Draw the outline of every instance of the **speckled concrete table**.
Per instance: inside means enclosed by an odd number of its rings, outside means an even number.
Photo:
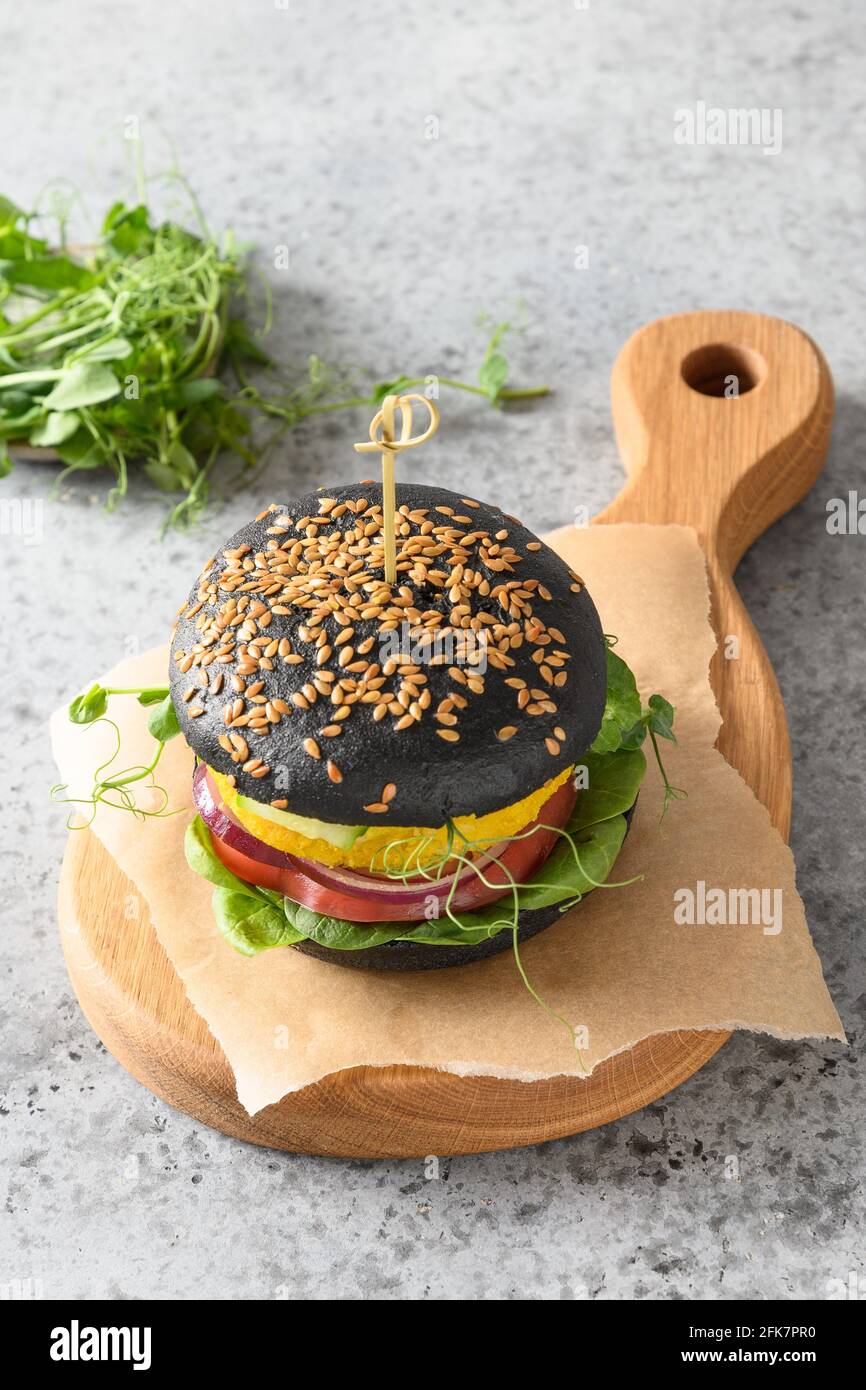
[[[2,863],[4,1212],[0,1229],[0,1281],[36,1279],[50,1297],[414,1298],[826,1297],[827,1281],[864,1269],[862,1127],[864,750],[863,537],[827,535],[826,502],[861,484],[866,425],[862,364],[864,187],[858,145],[866,38],[857,0],[822,6],[681,3],[505,5],[488,0],[431,6],[152,0],[145,13],[123,19],[107,0],[0,11],[0,49],[5,53],[3,191],[24,202],[58,172],[86,186],[96,212],[116,194],[125,117],[137,115],[158,166],[170,135],[212,219],[260,245],[281,310],[274,350],[298,360],[313,348],[377,372],[475,369],[478,309],[507,315],[522,298],[529,327],[512,353],[517,376],[554,384],[552,400],[506,418],[464,398],[448,401],[440,482],[495,496],[539,530],[563,523],[579,504],[596,511],[617,490],[620,472],[609,424],[606,381],[615,352],[640,323],[667,312],[714,305],[760,309],[796,320],[824,346],[840,393],[829,469],[811,497],[763,538],[741,567],[740,585],[773,659],[787,703],[795,758],[794,848],[816,943],[851,1040],[850,1049],[737,1035],[704,1071],[661,1103],[606,1129],[532,1150],[442,1161],[432,1181],[421,1164],[322,1161],[244,1148],[166,1108],[124,1073],[89,1031],[66,981],[54,915],[64,818],[46,799],[53,776],[43,721],[61,699],[133,646],[158,642],[199,559],[250,512],[251,498],[233,497],[192,535],[156,541],[163,504],[139,484],[119,515],[104,516],[91,478],[45,509],[42,542],[2,536],[5,658],[10,667],[49,630],[53,657],[26,693],[5,681]],[[353,474],[352,445],[367,419],[342,417],[297,431],[270,465],[256,498]],[[782,109],[782,151],[674,143],[674,111],[708,105]],[[53,470],[26,465],[2,485],[4,497],[46,498]],[[271,269],[276,245],[290,246],[290,271]]]

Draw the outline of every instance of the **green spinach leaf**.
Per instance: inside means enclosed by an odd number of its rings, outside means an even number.
[[[187,827],[184,844],[187,863],[192,870],[215,886],[212,903],[217,924],[222,934],[237,951],[252,956],[272,947],[290,945],[304,937],[304,933],[296,931],[283,909],[283,899],[280,895],[244,882],[223,865],[213,850],[210,833],[200,817],[196,816]]]
[[[217,925],[224,938],[240,953],[251,956],[272,948],[291,945],[302,939],[302,935],[294,930],[279,906],[244,892],[217,887],[212,894],[212,904]]]
[[[607,692],[601,727],[591,747],[593,753],[610,753],[619,748],[622,742],[623,734],[632,729],[640,717],[641,706],[634,676],[627,665],[608,644],[606,658]]]

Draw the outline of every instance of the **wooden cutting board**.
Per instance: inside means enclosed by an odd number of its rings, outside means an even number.
[[[123,920],[123,904],[134,889],[90,831],[71,834],[63,866],[59,906],[63,945],[71,979],[86,1016],[109,1050],[138,1080],[169,1103],[229,1135],[267,1146],[310,1153],[371,1158],[475,1152],[537,1143],[607,1123],[656,1100],[698,1070],[729,1037],[724,1031],[659,1034],[600,1065],[589,1079],[563,1078],[529,1084],[486,1077],[460,1077],[420,1067],[356,1068],[336,1073],[250,1117],[237,1100],[232,1072],[220,1047],[191,1005],[148,920]],[[712,621],[720,641],[710,676],[724,719],[717,745],[766,806],[777,829],[787,838],[790,823],[791,763],[784,708],[772,667],[732,582],[733,570],[752,542],[806,493],[824,465],[833,411],[833,385],[822,353],[804,333],[782,321],[744,312],[707,311],[669,317],[644,327],[629,340],[613,366],[612,414],[629,481],[595,522],[685,523],[694,526],[707,557],[712,595]],[[739,660],[724,659],[725,635],[739,637]]]

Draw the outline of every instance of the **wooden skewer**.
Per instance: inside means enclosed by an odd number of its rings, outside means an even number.
[[[383,536],[385,581],[390,585],[396,584],[396,497],[394,459],[395,453],[425,443],[437,430],[440,418],[438,408],[434,402],[424,395],[412,393],[405,395],[390,395],[385,397],[381,407],[371,422],[368,441],[354,444],[355,450],[362,453],[378,451],[381,455],[383,502]],[[417,401],[425,405],[429,413],[429,420],[426,430],[420,435],[412,436],[412,401]],[[398,408],[401,412],[400,437],[396,438],[395,415]],[[376,434],[381,425],[381,434]]]
[[[395,525],[396,497],[394,455],[393,449],[385,447],[381,455],[383,502],[383,532],[385,581],[390,585],[396,584],[396,542]],[[381,413],[382,423],[381,437],[383,444],[392,444],[394,440],[396,396],[390,395],[384,399]],[[408,417],[411,430],[411,407],[407,403],[402,412],[403,428]]]

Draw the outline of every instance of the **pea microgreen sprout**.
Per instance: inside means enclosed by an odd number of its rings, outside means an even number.
[[[429,835],[417,843],[400,870],[388,869],[388,857],[391,852],[410,841],[407,836],[383,846],[381,871],[384,876],[406,883],[414,876],[433,883],[441,878],[447,865],[456,864],[473,871],[484,886],[490,888],[500,886],[487,877],[474,855],[490,847],[491,840],[470,840],[451,819],[447,824],[447,840],[445,848],[437,859],[423,867],[413,867],[413,862],[433,840]],[[501,861],[496,861],[498,867],[507,877],[507,894],[511,897],[512,912],[490,924],[488,934],[492,936],[505,928],[512,932],[512,950],[522,982],[535,1001],[551,1016],[565,1027],[579,1056],[581,1051],[575,1028],[542,998],[530,982],[520,955],[519,938],[520,889],[558,887],[536,878],[529,883],[519,883]],[[643,879],[643,873],[615,882],[594,879],[581,862],[578,840],[564,828],[540,823],[506,838],[499,843],[513,843],[528,837],[539,829],[549,831],[563,839],[569,846],[579,874],[594,888],[613,888],[626,887]],[[440,911],[460,931],[468,930],[451,909],[458,882],[456,874]],[[578,893],[559,906],[562,913],[577,905],[584,895]],[[457,839],[463,842],[464,851],[455,850],[454,845]]]
[[[67,229],[73,196],[54,187],[50,212],[25,211],[0,195],[0,478],[11,470],[10,442],[51,449],[65,466],[54,487],[79,471],[109,470],[114,479],[106,503],[110,510],[128,493],[131,469],[139,470],[158,490],[182,496],[168,514],[166,526],[183,526],[198,519],[207,505],[218,463],[233,456],[241,466],[230,487],[253,477],[284,433],[308,417],[375,404],[414,385],[428,387],[433,373],[378,383],[364,394],[350,394],[351,374],[312,355],[301,375],[279,370],[277,383],[264,389],[250,378],[250,370],[276,369],[259,340],[270,328],[273,304],[266,288],[264,324],[255,332],[245,318],[252,276],[246,257],[229,231],[219,238],[209,229],[187,181],[173,169],[162,180],[182,187],[193,232],[179,221],[159,219],[150,204],[138,144],[136,201],[111,205],[89,250],[77,253],[67,249]],[[509,388],[504,342],[512,326],[505,322],[493,326],[475,383],[438,375],[437,385],[477,395],[494,406],[547,394],[549,387]],[[47,223],[44,236],[32,230],[37,223]]]
[[[180,730],[167,687],[104,687],[96,682],[87,692],[75,698],[68,707],[69,720],[78,725],[108,724],[114,732],[115,744],[114,751],[95,771],[90,796],[83,798],[65,797],[60,794],[66,790],[66,784],[59,784],[51,789],[52,798],[65,804],[70,803],[88,807],[90,813],[82,820],[69,817],[68,828],[82,828],[91,824],[100,803],[130,812],[138,819],[176,814],[168,810],[168,792],[154,780],[153,776],[166,745]],[[118,695],[135,695],[140,705],[153,707],[148,720],[148,729],[157,742],[151,762],[108,773],[120,753],[121,735],[115,721],[105,718],[109,697]],[[157,795],[159,799],[156,809],[146,809],[137,802],[130,788],[136,783],[144,783],[146,790]]]

